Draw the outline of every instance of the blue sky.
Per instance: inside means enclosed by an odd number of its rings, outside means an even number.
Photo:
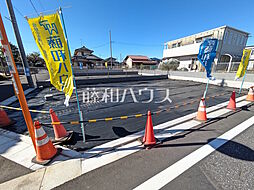
[[[248,41],[247,45],[254,45],[254,26],[253,21],[254,13],[253,9],[254,5],[254,0],[215,0],[211,1],[199,0],[100,0],[31,0],[38,12],[42,12],[46,10],[55,10],[60,6],[69,8],[63,9],[71,50],[72,52],[82,44],[95,51],[94,53],[99,56],[105,58],[110,56],[109,43],[109,30],[112,30],[113,52],[113,56],[119,59],[121,53],[123,58],[129,54],[138,54],[161,58],[163,51],[163,43],[167,41],[182,37],[223,25],[228,25],[250,33],[252,34]],[[24,15],[33,16],[37,16],[29,0],[12,0],[24,46],[27,54],[34,51],[39,51],[35,43],[29,27],[26,21],[23,17]],[[11,24],[4,16],[9,16],[5,0],[0,0],[0,11],[3,17],[9,40],[15,44],[16,42]]]

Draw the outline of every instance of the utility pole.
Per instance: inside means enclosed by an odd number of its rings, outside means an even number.
[[[2,20],[1,13],[0,14],[0,43],[3,49],[5,59],[9,69],[9,71],[12,77],[13,85],[14,90],[18,98],[22,111],[28,130],[30,136],[32,140],[35,150],[36,150],[35,136],[33,122],[31,116],[24,93],[16,66],[11,49],[7,36],[5,28]]]
[[[113,66],[112,59],[112,47],[111,34],[111,30],[109,31],[110,43],[110,47],[111,61],[111,70],[112,68],[112,64]]]
[[[120,53],[119,68],[121,68],[122,58],[122,54]]]
[[[11,0],[6,0],[7,5],[9,13],[13,27],[15,35],[18,45],[21,58],[23,64],[24,72],[26,76],[28,83],[29,87],[34,87],[34,85],[30,71],[29,66],[27,61],[25,52],[21,38],[18,27],[15,15],[13,10],[13,6],[12,5]]]

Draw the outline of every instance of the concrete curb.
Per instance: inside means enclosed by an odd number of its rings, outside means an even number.
[[[156,76],[136,76],[124,77],[110,78],[106,78],[88,79],[80,79],[76,80],[77,85],[85,85],[98,84],[115,83],[127,82],[142,81],[157,80],[161,80],[168,79],[168,76],[166,75],[158,75]],[[37,84],[37,86],[49,87],[51,86],[50,81],[38,81]]]
[[[43,168],[31,173],[14,179],[1,184],[0,185],[0,189],[5,189],[14,190],[25,189],[30,190],[28,189],[48,190],[58,186],[79,176],[82,174],[82,168],[81,159],[72,159],[74,160],[70,160],[54,165],[46,167],[48,168]]]
[[[1,102],[0,101],[0,105],[8,106],[18,100],[15,95]],[[30,88],[26,90],[24,92],[25,96],[26,95],[34,91],[36,88]]]
[[[222,86],[224,86],[236,88],[240,88],[242,82],[240,81],[236,81],[220,79],[218,79],[214,81],[209,81],[209,83],[215,85],[224,87]],[[203,78],[188,77],[178,76],[169,75],[168,78],[174,80],[180,80],[191,81],[203,83],[207,83],[207,79]],[[244,82],[242,89],[247,89],[251,87],[254,83],[250,82]]]
[[[139,75],[146,76],[154,76],[166,74],[168,73],[168,78],[174,80],[181,80],[198,82],[203,83],[207,83],[207,79],[205,73],[206,72],[186,72],[176,71],[172,71],[166,72],[168,71],[154,70],[155,71],[147,70],[142,70],[144,71],[139,71]],[[210,81],[209,83],[214,85],[221,86],[226,86],[235,88],[239,88],[241,87],[242,79],[238,81],[234,81],[235,73],[212,73],[212,75],[217,79],[214,81]],[[254,80],[252,83],[252,79],[253,75],[248,73],[246,76],[247,76],[243,85],[243,89],[247,89],[250,87],[254,85]]]
[[[105,76],[110,75],[108,76],[115,75],[138,75],[138,71],[117,71],[111,72],[113,71],[106,72],[108,71],[105,71],[101,72],[96,72],[98,73],[92,72],[74,72],[75,77],[80,76]]]

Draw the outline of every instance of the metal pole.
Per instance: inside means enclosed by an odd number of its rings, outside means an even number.
[[[29,87],[34,87],[34,85],[30,71],[29,66],[27,61],[25,52],[21,38],[18,27],[15,15],[13,10],[13,6],[12,5],[11,0],[6,0],[7,5],[9,13],[12,23],[12,24],[14,31],[17,42],[19,49],[20,55],[22,60],[24,71],[25,74],[28,82]]]
[[[112,64],[113,66],[112,61],[112,47],[111,34],[111,30],[109,31],[110,41],[110,47],[111,61],[111,70],[112,68]]]
[[[81,111],[80,108],[79,100],[78,95],[76,84],[75,77],[73,70],[71,58],[71,53],[70,51],[68,39],[65,25],[64,20],[64,19],[61,7],[59,7],[59,13],[61,17],[64,31],[65,35],[68,48],[69,58],[70,56],[70,61],[73,77],[73,82],[75,90],[76,97],[77,101],[78,110],[81,123],[81,127],[83,138],[83,142],[85,142],[85,134],[84,123],[82,122],[83,120],[83,116]]]
[[[0,15],[0,43],[3,47],[4,51],[4,55],[6,59],[7,64],[9,68],[9,71],[12,77],[13,84],[14,90],[17,95],[22,111],[28,130],[30,137],[31,137],[34,148],[36,150],[35,136],[33,123],[26,100],[22,86],[20,80],[18,72],[16,66],[11,49],[7,36],[2,19],[1,14]]]
[[[210,82],[209,77],[208,79],[205,92],[204,93],[203,98],[206,98],[206,95],[208,90],[209,80]]]
[[[245,73],[242,80],[241,86],[239,92],[239,96],[241,93],[242,89],[245,78],[246,74],[246,71]],[[246,69],[247,69],[247,68],[246,67]]]

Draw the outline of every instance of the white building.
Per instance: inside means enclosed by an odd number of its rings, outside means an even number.
[[[215,65],[219,62],[227,62],[240,61],[242,54],[242,52],[246,45],[249,33],[227,26],[223,26],[217,28],[199,33],[189,36],[171,41],[165,43],[163,53],[163,61],[167,61],[168,59],[173,58],[178,59],[180,62],[179,69],[183,68],[187,68],[189,70],[194,70],[201,67],[197,57],[200,45],[204,39],[209,38],[215,38],[219,40],[219,43],[215,60]]]
[[[249,60],[249,64],[248,65],[247,70],[253,70],[254,68],[254,45],[252,46],[246,46],[245,50],[246,49],[251,49],[252,50],[251,53]]]

